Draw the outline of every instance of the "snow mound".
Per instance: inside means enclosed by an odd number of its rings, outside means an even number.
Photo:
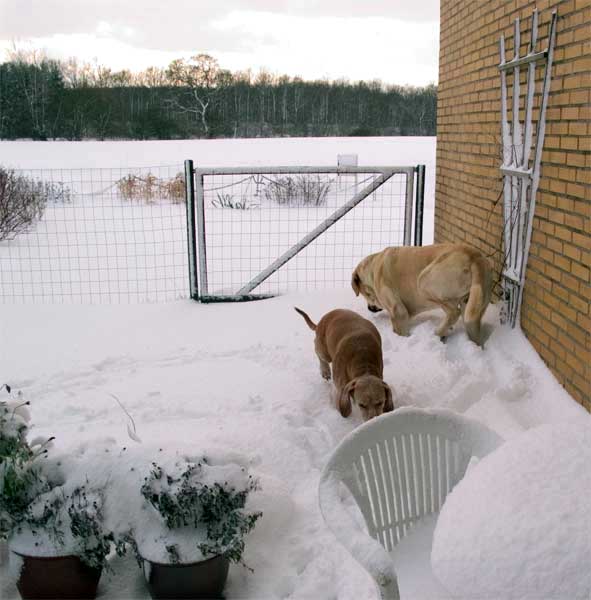
[[[440,513],[434,536],[431,557],[433,571],[449,591],[457,596],[530,600],[543,598],[586,599],[591,598],[591,571],[588,566],[591,553],[591,468],[591,418],[576,424],[545,425],[532,429],[509,441],[476,464],[449,495]]]

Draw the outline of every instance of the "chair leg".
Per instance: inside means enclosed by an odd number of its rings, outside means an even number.
[[[383,585],[376,583],[378,588],[381,600],[400,600],[400,596],[398,584],[396,580],[394,581],[389,581],[387,584]]]

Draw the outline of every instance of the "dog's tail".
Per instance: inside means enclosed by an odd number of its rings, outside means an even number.
[[[295,311],[299,313],[304,319],[312,331],[316,331],[317,327],[317,326],[304,311],[296,307],[294,307]]]
[[[477,344],[482,346],[480,327],[481,318],[487,307],[491,298],[491,290],[492,286],[491,271],[488,262],[484,257],[480,256],[472,260],[471,269],[471,285],[467,302],[464,311],[464,321],[466,330],[469,338]]]

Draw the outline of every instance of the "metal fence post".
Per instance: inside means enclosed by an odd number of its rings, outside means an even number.
[[[425,172],[426,168],[425,165],[417,165],[416,169],[417,177],[416,197],[415,206],[415,220],[414,243],[415,246],[422,246],[423,236],[423,226],[424,204],[425,176]]]
[[[203,179],[203,174],[198,170],[195,174],[195,183],[197,210],[196,214],[197,218],[197,235],[198,253],[199,271],[200,297],[207,296],[208,292],[207,264],[206,255],[205,211]]]
[[[411,167],[406,174],[406,196],[405,205],[404,228],[403,246],[411,246],[412,224],[413,195],[414,177],[414,168]]]
[[[195,197],[193,160],[185,160],[184,164],[185,184],[186,208],[187,236],[189,283],[190,296],[193,300],[198,298],[197,269],[197,254],[195,232]]]

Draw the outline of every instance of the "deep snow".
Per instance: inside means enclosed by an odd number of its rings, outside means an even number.
[[[540,598],[586,600],[591,596],[591,572],[588,567],[591,553],[591,505],[588,498],[591,487],[591,423],[577,423],[545,425],[533,428],[479,461],[450,493],[441,511],[434,534],[432,554],[433,569],[440,581],[459,598],[510,598],[514,600],[536,600]]]
[[[285,296],[253,303],[203,306],[188,300],[159,305],[121,306],[5,306],[0,319],[2,376],[30,397],[35,434],[55,434],[58,449],[110,438],[120,445],[132,444],[127,435],[127,419],[109,393],[118,396],[135,419],[142,441],[173,447],[178,443],[195,445],[196,450],[222,446],[246,456],[251,472],[260,478],[262,489],[253,496],[254,507],[265,513],[248,541],[244,560],[255,572],[232,565],[227,592],[228,598],[274,599],[279,598],[376,598],[371,580],[338,545],[322,522],[317,503],[317,488],[320,469],[339,440],[361,422],[358,414],[344,420],[329,401],[329,384],[321,379],[313,349],[313,335],[291,307],[302,306],[314,319],[335,306],[352,308],[371,318],[381,331],[384,343],[385,377],[400,404],[448,407],[480,419],[509,439],[535,424],[585,420],[590,418],[557,383],[520,332],[498,326],[496,306],[489,309],[485,322],[491,334],[484,352],[467,340],[461,324],[444,345],[433,333],[440,315],[431,312],[416,321],[410,338],[395,337],[384,314],[369,315],[362,301],[349,290]],[[147,598],[139,573],[130,559],[100,584],[103,598]],[[16,591],[3,575],[2,597],[16,598]]]

